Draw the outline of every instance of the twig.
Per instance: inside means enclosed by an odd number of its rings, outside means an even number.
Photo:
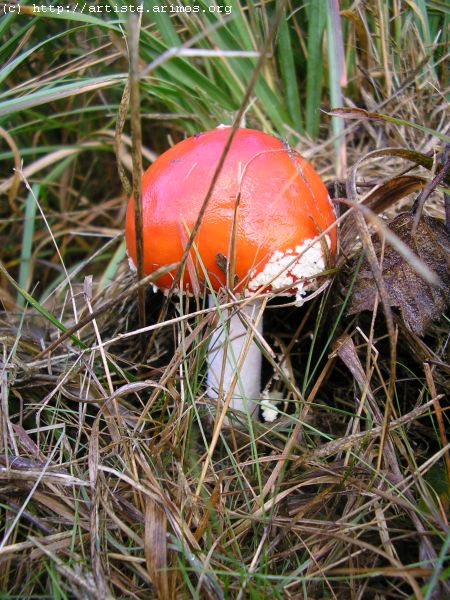
[[[119,176],[124,192],[127,197],[131,196],[132,188],[120,158],[121,139],[129,105],[130,101],[130,86],[129,81],[126,82],[119,107],[119,109],[115,131],[115,148],[117,167]]]
[[[137,13],[130,12],[128,23],[129,65],[130,101],[131,115],[132,151],[132,160],[133,172],[132,180],[134,207],[134,215],[136,244],[137,276],[139,281],[143,279],[144,275],[143,259],[144,255],[143,243],[142,192],[141,186],[142,174],[142,138],[140,116],[140,96],[139,83],[140,79],[139,68],[139,44],[140,18]],[[138,287],[138,300],[139,322],[141,328],[145,326],[146,319],[145,314],[145,295],[143,287]],[[142,349],[144,349],[145,339],[141,338]]]

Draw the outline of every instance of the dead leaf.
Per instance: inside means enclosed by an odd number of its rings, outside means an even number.
[[[151,498],[146,498],[145,525],[145,541],[144,548],[148,573],[155,588],[157,597],[162,600],[170,598],[169,591],[167,560],[167,519],[164,510]]]
[[[447,306],[450,290],[450,280],[448,268],[450,236],[442,222],[434,218],[426,216],[421,219],[414,237],[411,232],[414,221],[414,214],[407,212],[398,215],[389,225],[389,229],[396,235],[432,270],[437,274],[441,282],[440,287],[434,287],[425,282],[403,257],[391,246],[385,245],[382,266],[382,275],[389,298],[389,305],[399,307],[406,326],[413,332],[423,336],[431,321],[439,318]],[[377,289],[367,258],[363,263],[357,277],[349,309],[347,315],[369,310],[373,310]],[[379,260],[381,252],[381,243],[379,237],[374,235],[374,245]]]
[[[390,179],[378,186],[365,197],[364,204],[378,215],[395,204],[399,200],[407,196],[416,190],[423,189],[426,184],[425,178],[414,175],[400,175]]]

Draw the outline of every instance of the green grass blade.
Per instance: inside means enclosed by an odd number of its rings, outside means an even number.
[[[99,89],[116,85],[123,82],[127,79],[127,75],[123,74],[112,74],[114,75],[95,77],[85,80],[73,82],[68,84],[57,84],[50,88],[29,93],[19,98],[14,98],[0,102],[0,116],[13,114],[22,110],[48,103],[52,101],[90,92],[94,92]],[[3,97],[7,96],[4,93]]]
[[[427,7],[427,3],[423,0],[415,0],[415,2],[410,4],[415,4],[414,15],[425,46],[428,47],[431,45],[431,33],[430,28],[429,17]]]
[[[113,281],[121,264],[124,259],[126,255],[126,245],[124,239],[117,248],[114,254],[108,264],[100,280],[99,285],[99,290],[103,289]]]
[[[450,16],[450,7],[447,2],[442,1],[438,0],[432,0],[428,2],[428,5],[430,9],[435,11],[440,12],[448,16]]]
[[[169,13],[165,11],[162,11],[163,6],[160,0],[147,0],[146,5],[146,10],[150,10],[152,13],[146,13],[152,22],[155,23],[157,29],[161,35],[164,42],[168,47],[175,47],[180,45],[181,43],[180,39],[173,24]]]
[[[339,107],[343,106],[343,100],[342,87],[346,82],[344,51],[344,47],[342,35],[342,30],[338,4],[336,0],[328,0],[327,19],[327,43],[328,65],[328,79],[331,107]],[[336,168],[337,176],[341,178],[344,174],[345,162],[345,155],[344,122],[336,117],[332,117],[332,128],[334,136],[334,141],[336,160]]]
[[[34,233],[35,229],[36,203],[34,198],[39,195],[40,185],[36,184],[32,188],[32,192],[29,193],[25,202],[25,209],[24,224],[22,236],[21,257],[18,282],[19,287],[27,291],[29,287],[29,282],[33,279],[30,272],[31,266],[31,257]],[[25,304],[25,297],[18,291],[17,299],[17,303],[20,308],[23,308]]]
[[[14,19],[14,15],[12,14],[2,18],[4,19],[0,21],[0,38],[8,28],[9,35],[7,39],[0,48],[0,64],[6,62],[7,60],[5,56],[9,50],[15,51],[18,43],[33,25],[35,21],[35,19],[28,21],[28,23],[11,35],[10,27]]]
[[[33,5],[21,8],[21,13],[34,16],[39,19],[58,20],[69,22],[82,22],[94,26],[104,28],[113,29],[118,32],[122,31],[121,27],[126,21],[126,12],[111,13],[115,18],[111,19],[94,16],[89,10],[89,4],[86,3],[83,11],[63,10],[63,6],[54,6],[54,12],[38,12]],[[48,6],[43,3],[38,5],[41,9]],[[117,2],[114,3],[117,7]]]
[[[212,99],[228,110],[236,110],[236,105],[224,94],[224,90],[208,79],[204,73],[203,73],[186,59],[179,57],[174,57],[163,63],[156,71],[159,77],[170,82],[176,83],[186,104],[186,94],[192,95],[199,98]],[[141,56],[149,63],[168,50],[168,46],[149,34],[147,35],[143,32],[141,39],[141,46],[140,48]]]
[[[282,19],[279,30],[279,44],[278,51],[283,84],[284,86],[284,93],[286,100],[287,109],[291,118],[292,123],[296,131],[300,132],[303,128],[300,107],[300,100],[298,90],[298,78],[297,78],[289,27],[287,19]]]
[[[5,16],[4,15],[0,21],[0,36],[4,34],[10,27],[16,17],[16,13],[10,13]]]
[[[426,591],[424,598],[424,600],[430,600],[435,597],[435,593],[439,580],[439,579],[442,574],[445,563],[448,558],[448,553],[450,546],[450,531],[448,531],[445,539],[442,545],[436,564],[433,565],[433,572],[431,577],[429,581],[425,587]]]
[[[322,87],[322,74],[323,70],[322,49],[323,36],[326,24],[327,6],[327,0],[318,0],[309,6],[308,39],[307,73],[306,90],[306,130],[309,135],[313,137],[317,137],[319,132],[320,120],[320,110]]]
[[[15,58],[9,62],[2,68],[0,70],[0,84],[18,67],[25,61],[34,53],[44,46],[50,45],[69,34],[77,32],[81,28],[75,28],[70,30],[62,32],[56,35],[44,40],[28,49],[20,54]]]

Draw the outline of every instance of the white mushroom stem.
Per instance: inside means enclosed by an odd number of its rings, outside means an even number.
[[[221,310],[219,321],[209,343],[207,361],[208,365],[207,378],[208,393],[213,398],[219,398],[223,401],[231,391],[230,408],[248,414],[257,420],[261,385],[261,367],[262,359],[261,352],[254,340],[256,332],[262,335],[263,325],[260,301],[252,301],[239,308]],[[209,306],[214,307],[216,302],[213,296],[209,296]]]

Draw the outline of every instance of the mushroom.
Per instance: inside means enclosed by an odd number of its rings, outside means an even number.
[[[210,288],[209,306],[217,308],[217,326],[210,339],[207,358],[207,384],[209,396],[221,400],[228,394],[231,408],[256,417],[261,385],[261,351],[255,340],[262,337],[261,292],[295,296],[299,302],[305,293],[317,284],[317,278],[331,263],[336,252],[337,240],[334,208],[324,185],[310,164],[291,148],[277,138],[259,131],[241,128],[236,132],[214,188],[190,253],[187,268],[182,279],[183,290],[193,292],[199,285]],[[195,135],[175,145],[159,157],[144,174],[142,179],[143,253],[144,272],[148,274],[165,265],[179,262],[189,235],[193,228],[229,135],[229,128],[222,127]],[[129,259],[136,262],[136,248],[133,198],[129,200],[126,218],[126,240]],[[220,289],[226,289],[231,297],[241,301],[220,311]],[[174,272],[168,272],[155,282],[160,289],[169,289],[173,281]]]

